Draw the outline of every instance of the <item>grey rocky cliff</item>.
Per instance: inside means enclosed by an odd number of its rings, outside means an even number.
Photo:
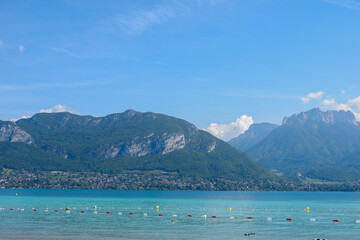
[[[31,136],[26,132],[20,129],[15,123],[11,122],[0,122],[0,142],[22,142],[24,143],[31,144],[34,142]]]
[[[307,122],[305,121],[321,122],[330,124],[339,123],[349,123],[358,126],[358,122],[357,122],[354,114],[350,111],[342,111],[344,110],[337,111],[331,110],[324,112],[319,109],[319,108],[315,108],[306,112],[302,112],[298,114],[295,114],[290,117],[286,117],[282,120],[284,125],[289,124],[291,124],[295,122]]]

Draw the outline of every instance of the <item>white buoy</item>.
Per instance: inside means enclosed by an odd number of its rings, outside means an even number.
[[[311,222],[315,222],[317,220],[315,218],[311,218],[310,220]]]
[[[230,219],[235,219],[235,217],[234,216],[230,216]]]
[[[94,214],[97,214],[97,211],[94,211]]]
[[[147,213],[143,213],[144,217],[145,216],[149,215]]]
[[[272,218],[271,217],[267,217],[267,221],[272,221]]]
[[[355,223],[360,224],[360,220],[356,220]]]
[[[21,211],[24,211],[24,209],[21,209]]]
[[[201,218],[206,218],[207,216],[206,215],[202,215]]]
[[[118,215],[122,215],[122,212],[118,212]]]
[[[176,217],[177,217],[177,214],[174,214],[171,216]]]

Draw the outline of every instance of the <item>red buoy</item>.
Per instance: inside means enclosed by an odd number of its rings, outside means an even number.
[[[106,212],[106,214],[110,214],[110,212]]]
[[[128,213],[131,215],[135,214],[131,212],[132,213]]]
[[[84,211],[81,211],[81,213],[84,213]]]
[[[163,214],[159,214],[159,216],[163,216]]]
[[[253,217],[247,217],[247,219],[253,219]]]
[[[33,209],[33,211],[37,211],[37,209]]]
[[[12,208],[10,208],[10,210],[15,210]]]
[[[212,218],[217,218],[217,216],[212,216]]]
[[[292,219],[290,218],[285,219],[288,221],[292,221]]]
[[[192,215],[188,215],[188,217],[192,217]]]
[[[55,210],[55,212],[58,212],[58,210]]]
[[[338,222],[340,221],[336,219],[334,220],[332,221],[334,222]]]

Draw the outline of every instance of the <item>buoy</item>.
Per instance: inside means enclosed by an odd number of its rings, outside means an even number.
[[[174,219],[172,219],[172,223],[174,223]]]
[[[356,220],[355,223],[359,224],[360,222],[360,220]]]
[[[46,212],[48,212],[48,209],[43,210]],[[33,210],[34,210],[34,209],[33,208]]]
[[[70,208],[68,207],[66,207],[66,211],[70,211]]]
[[[308,207],[306,207],[306,211],[309,211],[311,209]]]
[[[177,217],[177,214],[174,214],[171,216],[176,217]]]
[[[267,217],[267,221],[272,221],[272,218],[271,217]]]
[[[15,209],[11,208],[10,208],[11,211]]]
[[[37,211],[37,209],[33,209],[33,211]]]
[[[212,218],[217,218],[217,216],[212,216]]]
[[[21,211],[24,211],[24,209],[21,209]]]
[[[131,215],[135,214],[131,212],[132,213],[128,213]]]
[[[94,210],[98,209],[97,208],[97,206],[93,206]]]
[[[81,211],[81,213],[84,213],[84,211]]]
[[[94,214],[97,214],[97,211],[94,211]]]
[[[247,217],[247,219],[253,219],[253,217]]]
[[[228,208],[230,212],[232,209],[231,207]]]
[[[18,193],[16,193],[16,196],[18,196]]]
[[[122,215],[122,212],[118,212],[118,215]]]
[[[159,214],[159,216],[163,216],[163,214]]]
[[[334,218],[333,222],[339,222],[339,220],[335,219]]]
[[[188,215],[188,217],[192,217],[192,215]]]
[[[206,218],[208,216],[206,215],[202,215],[201,218]]]
[[[311,222],[315,222],[317,220],[315,218],[311,218],[310,220]]]
[[[290,218],[285,219],[288,221],[292,221],[292,219]]]
[[[156,206],[156,210],[159,210],[159,206]]]
[[[110,214],[110,212],[106,212],[106,214]]]
[[[55,210],[55,212],[58,212],[58,210]]]
[[[230,219],[235,219],[235,217],[234,216],[230,216]]]
[[[146,216],[149,214],[145,213],[142,215]]]

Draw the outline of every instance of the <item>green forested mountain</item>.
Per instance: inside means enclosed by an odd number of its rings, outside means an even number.
[[[265,179],[272,178],[272,175],[243,153],[208,133],[183,120],[161,114],[136,112],[131,109],[123,113],[114,114],[103,117],[81,116],[69,113],[39,113],[30,118],[19,120],[15,123],[9,122],[0,122],[0,167],[29,170],[52,170],[112,173],[119,173],[132,170],[145,171],[159,170],[178,174],[182,176],[201,177],[205,178],[218,177],[230,179]]]
[[[323,112],[318,109],[312,109],[310,111],[294,115],[289,118],[285,118],[282,125],[274,130],[263,140],[246,152],[262,165],[271,170],[273,169],[284,173],[293,174],[299,173],[303,175],[315,178],[322,178],[332,180],[360,179],[359,157],[355,157],[354,153],[359,152],[360,146],[360,128],[353,114],[349,111],[333,111]]]
[[[279,126],[274,124],[268,123],[255,123],[251,125],[247,131],[235,138],[231,139],[228,143],[238,149],[242,151],[246,151],[247,150],[261,141],[268,135],[269,135],[271,131],[272,131]]]

